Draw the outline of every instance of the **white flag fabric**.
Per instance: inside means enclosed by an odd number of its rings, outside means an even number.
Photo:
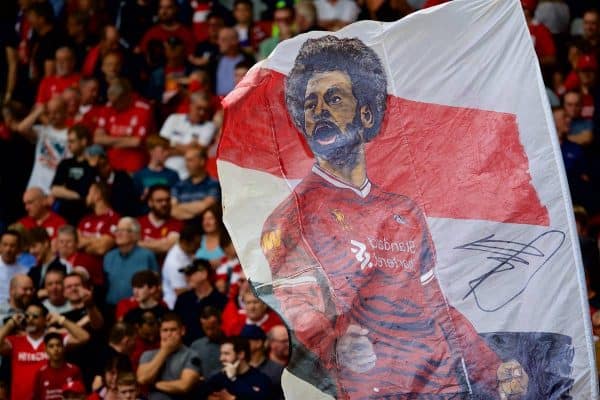
[[[259,296],[281,315],[292,335],[292,357],[283,378],[286,399],[597,399],[597,382],[587,300],[577,234],[558,142],[533,46],[518,0],[458,0],[410,15],[394,23],[358,22],[336,32],[310,32],[281,43],[267,60],[255,66],[225,101],[225,120],[217,161],[223,193],[224,218],[244,269]]]

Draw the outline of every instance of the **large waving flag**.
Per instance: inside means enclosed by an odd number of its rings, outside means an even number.
[[[588,308],[577,238],[561,156],[534,50],[518,0],[458,0],[411,15],[394,23],[359,22],[335,33],[313,32],[282,42],[268,59],[255,67],[225,100],[225,119],[218,159],[226,223],[244,267],[258,294],[282,316],[292,334],[292,358],[283,379],[286,398],[389,399],[597,399],[597,384]]]

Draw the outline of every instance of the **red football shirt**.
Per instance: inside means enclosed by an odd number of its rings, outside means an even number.
[[[27,216],[18,221],[27,229],[31,229],[35,227],[43,227],[47,230],[48,236],[52,239],[56,238],[59,228],[67,224],[67,222],[59,215],[55,213],[50,211],[48,215],[45,219],[39,222],[35,220],[31,217]]]
[[[76,366],[68,363],[65,363],[61,368],[53,368],[48,364],[41,367],[35,376],[34,383],[34,399],[39,400],[61,400],[63,397],[62,387],[67,383],[75,381],[82,381],[80,369]]]
[[[115,137],[123,137],[132,136],[144,139],[153,128],[152,115],[149,105],[141,101],[134,101],[130,107],[122,111],[118,111],[110,106],[105,107],[98,119],[97,127],[105,130],[108,135]],[[135,148],[108,148],[108,159],[113,168],[130,172],[135,172],[141,169],[146,165],[147,153],[143,145]]]
[[[69,264],[72,268],[79,267],[83,267],[89,274],[91,283],[95,286],[102,286],[104,283],[104,274],[103,269],[102,258],[98,257],[82,252],[77,252],[67,259],[60,260]]]
[[[11,345],[11,369],[12,373],[11,386],[11,400],[23,400],[31,397],[32,388],[34,387],[35,377],[38,370],[47,363],[48,357],[45,351],[45,345],[42,337],[36,341],[25,335],[10,335],[5,340]]]
[[[313,172],[298,185],[291,196],[278,206],[265,223],[261,244],[273,273],[273,292],[279,303],[283,315],[295,331],[298,340],[317,356],[337,382],[339,399],[370,399],[375,392],[381,398],[413,393],[429,394],[446,397],[469,394],[469,384],[477,384],[494,392],[496,387],[496,372],[501,360],[486,345],[466,318],[447,304],[434,274],[435,250],[425,219],[417,205],[405,196],[385,192],[368,181],[360,188],[351,187],[315,166]],[[344,361],[344,353],[338,353],[336,345],[352,325],[366,330],[365,336],[371,344],[375,357],[365,370],[357,371],[349,360]]]
[[[550,31],[543,25],[534,21],[534,22],[528,25],[529,30],[533,41],[535,50],[537,54],[540,58],[547,56],[556,56],[556,49],[552,35]]]
[[[99,237],[105,235],[109,235],[113,236],[120,217],[117,213],[110,209],[107,213],[100,215],[93,213],[83,217],[78,226],[78,229],[81,235],[85,237]]]
[[[195,43],[194,36],[191,30],[180,24],[175,29],[169,30],[164,28],[160,23],[152,27],[145,33],[140,42],[140,47],[143,53],[147,52],[147,47],[150,41],[166,42],[171,37],[176,37],[182,41],[185,47],[186,55],[189,55],[193,53],[195,49]]]
[[[156,225],[151,221],[148,214],[138,218],[141,229],[141,240],[154,239],[160,239],[165,238],[172,232],[177,233],[181,230],[182,226],[182,222],[172,218],[167,220],[160,224]]]
[[[70,87],[76,88],[78,85],[81,78],[80,74],[73,74],[66,76],[50,76],[44,77],[40,83],[36,99],[36,103],[46,104],[55,94],[60,94],[66,89]]]

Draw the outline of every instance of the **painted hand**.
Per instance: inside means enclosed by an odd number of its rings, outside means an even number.
[[[349,369],[354,372],[359,373],[364,373],[370,370],[374,367],[377,360],[373,345],[367,336],[368,330],[356,325],[350,325],[344,335],[337,340],[336,350],[338,362],[344,367]]]
[[[528,387],[529,377],[519,362],[515,360],[511,360],[501,364],[497,371],[498,384],[500,400],[518,399],[522,398],[522,396],[526,394]]]

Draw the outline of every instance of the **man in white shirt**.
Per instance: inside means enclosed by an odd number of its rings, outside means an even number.
[[[17,256],[19,252],[21,238],[19,233],[13,230],[9,230],[0,236],[0,304],[8,303],[9,297],[10,287],[9,287],[11,279],[18,274],[22,274],[27,275],[27,269],[21,265],[17,263]]]
[[[317,11],[318,21],[318,25],[328,30],[337,30],[355,21],[359,14],[360,10],[355,1],[349,0],[316,0],[314,3]]]
[[[186,114],[173,114],[168,117],[163,126],[159,135],[169,140],[171,147],[171,155],[166,161],[165,166],[178,172],[180,179],[184,179],[188,177],[188,172],[185,166],[185,161],[183,156],[190,147],[199,145],[203,147],[208,147],[212,142],[216,129],[214,123],[210,120],[212,112],[210,95],[205,92],[196,92],[190,95],[190,101],[189,112]]]
[[[163,299],[170,309],[173,309],[177,296],[188,289],[185,275],[178,270],[186,267],[191,264],[195,253],[200,246],[201,238],[201,233],[196,225],[190,223],[186,223],[180,233],[179,240],[168,252],[163,265],[162,274],[162,279]]]

